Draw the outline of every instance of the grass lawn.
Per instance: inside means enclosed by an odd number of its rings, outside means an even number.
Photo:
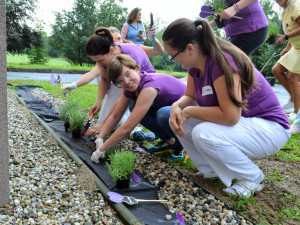
[[[75,66],[69,63],[66,59],[62,58],[50,58],[50,59],[47,64],[43,65],[37,64],[30,64],[29,60],[26,55],[22,55],[14,54],[16,55],[11,54],[7,54],[7,67],[28,68],[44,68],[59,69],[80,70],[90,70],[94,67],[92,66],[89,67],[85,66]],[[157,73],[163,73],[168,74],[174,76],[180,76],[182,77],[187,76],[187,72],[177,72],[162,70],[157,70]]]

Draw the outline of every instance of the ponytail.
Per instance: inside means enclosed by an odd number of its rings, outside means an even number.
[[[220,38],[216,37],[209,23],[204,20],[199,20],[193,21],[185,18],[181,18],[172,22],[166,29],[161,39],[172,48],[176,50],[184,51],[187,44],[191,43],[194,44],[198,44],[200,50],[203,54],[211,57],[224,73],[227,88],[230,98],[234,104],[245,109],[247,102],[238,100],[234,93],[234,84],[233,73],[237,73],[240,74],[242,97],[247,97],[247,92],[255,83],[254,69],[251,61],[247,55],[238,48],[229,42]],[[225,54],[226,53],[232,56],[237,66],[237,70],[231,65]]]
[[[108,28],[104,27],[100,27],[95,30],[93,35],[91,35],[86,43],[85,50],[86,48],[86,54],[89,56],[103,55],[109,53],[111,45],[112,46],[114,46],[114,40],[113,36]]]

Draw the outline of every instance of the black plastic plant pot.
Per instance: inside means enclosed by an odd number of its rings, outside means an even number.
[[[227,23],[226,19],[222,19],[221,23],[220,21],[220,17],[218,14],[215,20],[214,18],[214,22],[215,21],[218,28],[222,28],[226,26],[227,24]]]
[[[277,36],[271,36],[267,39],[267,43],[271,45],[273,45],[276,41]]]
[[[70,127],[70,125],[67,121],[67,123],[64,123],[65,131],[68,131]]]
[[[77,130],[73,130],[72,133],[72,137],[75,138],[81,138],[81,129],[75,129]]]
[[[116,180],[116,185],[117,189],[127,189],[129,188],[130,178],[126,178],[128,179],[118,180],[120,179]]]

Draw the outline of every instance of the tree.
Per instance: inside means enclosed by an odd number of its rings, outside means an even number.
[[[27,49],[31,48],[31,46],[40,47],[43,45],[41,33],[33,28],[29,27],[26,23],[29,21],[33,21],[32,16],[36,7],[36,0],[6,0],[6,16],[7,38],[7,51],[11,53],[20,53]]]
[[[101,26],[103,26],[108,27],[113,26],[119,29],[121,29],[123,25],[126,20],[126,16],[128,13],[128,9],[120,6],[113,0],[104,0],[100,7],[99,21],[101,21]]]
[[[106,0],[100,5],[98,0],[75,0],[75,2],[72,10],[68,12],[64,10],[62,13],[56,13],[56,20],[54,25],[52,26],[53,34],[50,38],[51,42],[55,48],[60,49],[63,55],[70,63],[81,66],[85,64],[94,64],[91,59],[86,56],[85,49],[85,44],[89,37],[89,36],[93,34],[95,29],[100,26],[115,26],[121,22],[125,18],[123,13],[127,12],[112,1]],[[113,18],[109,16],[113,14]],[[109,7],[106,10],[105,6]]]

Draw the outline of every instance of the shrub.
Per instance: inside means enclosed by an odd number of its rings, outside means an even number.
[[[74,110],[78,110],[79,109],[79,105],[75,102],[71,101],[67,101],[66,103],[59,106],[59,116],[61,120],[65,123],[70,123],[70,118],[69,113]]]
[[[136,154],[130,151],[123,151],[121,152],[119,151],[109,156],[110,164],[106,163],[108,170],[109,173],[112,177],[114,181],[128,178],[130,175],[134,173],[135,167],[135,162],[137,157]]]
[[[79,108],[75,109],[74,109],[70,111],[69,112],[70,126],[69,130],[72,131],[73,131],[80,129],[80,131],[83,127],[84,120],[86,116],[85,113],[81,112],[79,109]]]

